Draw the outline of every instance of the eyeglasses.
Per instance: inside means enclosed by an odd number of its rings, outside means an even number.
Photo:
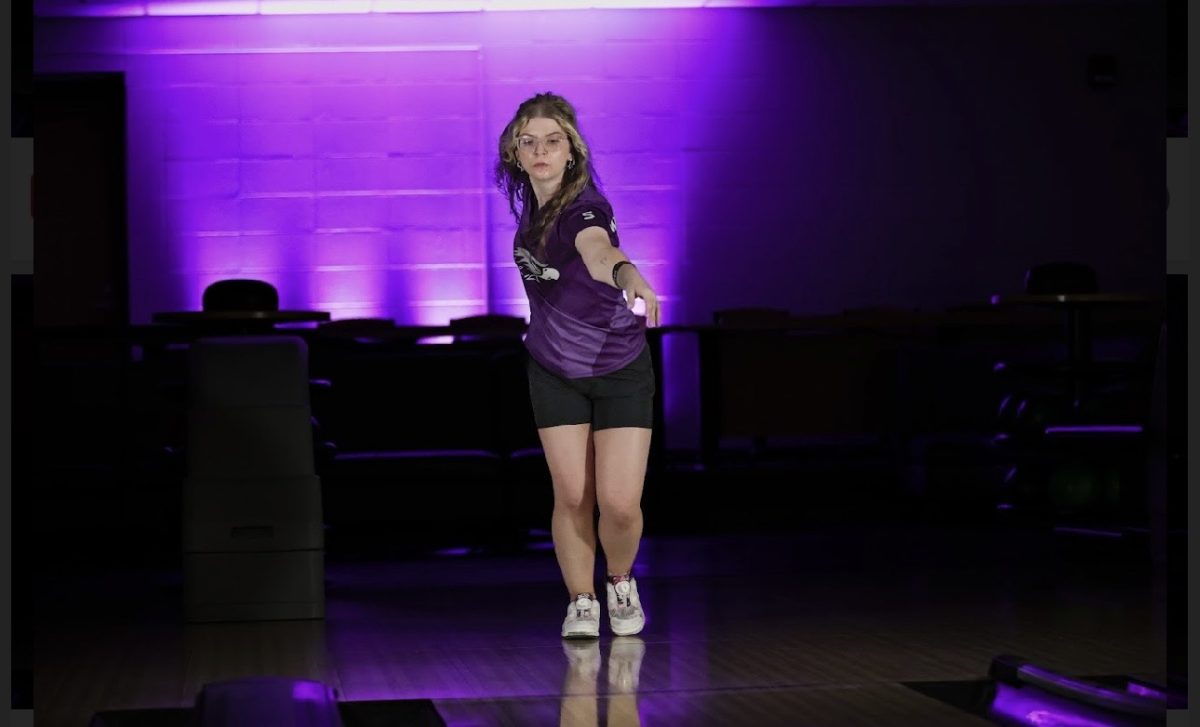
[[[565,135],[555,134],[542,139],[529,135],[523,135],[518,137],[517,142],[518,147],[522,152],[535,153],[539,144],[544,145],[545,150],[549,153],[554,153],[566,148],[567,143],[567,139]]]

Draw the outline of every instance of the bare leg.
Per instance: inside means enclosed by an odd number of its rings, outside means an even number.
[[[594,522],[596,499],[594,453],[590,424],[553,426],[538,430],[552,478],[555,504],[552,519],[552,532],[556,556],[570,597],[583,593],[596,594],[593,578],[595,565],[596,537]]]
[[[643,529],[643,518],[640,506],[651,440],[651,430],[645,428],[623,427],[601,430],[594,433],[595,461],[595,490],[600,511],[599,535],[604,551],[608,573],[616,575],[628,573],[636,557]]]

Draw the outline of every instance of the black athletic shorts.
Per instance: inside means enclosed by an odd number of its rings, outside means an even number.
[[[621,427],[652,428],[655,384],[649,346],[646,346],[634,361],[618,371],[602,376],[566,379],[548,370],[529,356],[527,368],[530,392],[536,425],[540,429],[554,426],[591,423],[593,431]]]

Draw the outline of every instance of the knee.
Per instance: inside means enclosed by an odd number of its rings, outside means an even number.
[[[590,517],[595,509],[595,500],[586,487],[582,486],[575,488],[556,488],[555,495],[555,508],[580,516],[586,515]]]
[[[636,502],[626,502],[604,501],[600,503],[600,516],[618,528],[624,529],[636,525],[640,520],[642,516],[640,505]]]

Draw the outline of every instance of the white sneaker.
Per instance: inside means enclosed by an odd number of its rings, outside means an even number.
[[[640,633],[645,625],[645,615],[640,602],[635,578],[630,578],[613,583],[610,579],[606,585],[608,609],[612,634],[619,636],[628,636]]]
[[[589,594],[579,594],[569,606],[562,628],[562,638],[599,638],[600,609],[599,601],[595,599]]]

